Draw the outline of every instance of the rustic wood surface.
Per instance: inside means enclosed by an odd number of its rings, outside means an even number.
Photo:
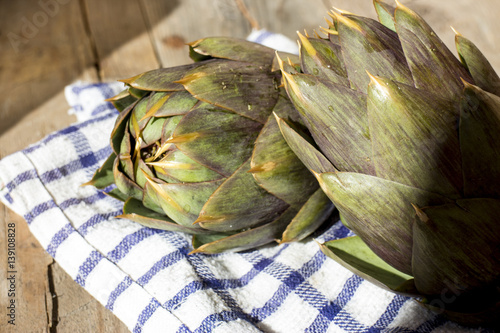
[[[244,37],[250,33],[251,27],[234,0],[34,0],[18,1],[0,0],[0,158],[26,147],[54,131],[67,126],[76,120],[67,114],[68,107],[63,94],[64,87],[74,81],[105,82],[127,77],[153,68],[173,66],[189,62],[185,43],[207,36],[229,36]],[[111,313],[74,282],[42,248],[30,232],[24,220],[0,203],[0,332],[128,332],[127,328]],[[414,0],[401,2],[410,5],[427,19],[449,46],[453,47],[453,34],[450,25],[476,42],[491,61],[495,68],[500,69],[500,37],[494,33],[500,30],[500,22],[497,18],[500,8],[500,2],[493,0],[474,1],[470,0]],[[295,39],[295,30],[311,29],[324,24],[323,17],[331,6],[374,17],[370,0],[244,0],[249,12],[261,26]],[[7,255],[6,236],[7,223],[16,223],[17,266],[16,297],[18,307],[15,327],[7,323]]]

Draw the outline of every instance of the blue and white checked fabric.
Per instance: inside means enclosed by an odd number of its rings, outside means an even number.
[[[407,332],[481,332],[460,327],[428,312],[411,299],[389,293],[354,275],[322,254],[314,240],[268,247],[246,252],[215,255],[187,254],[191,251],[190,238],[185,234],[150,229],[125,219],[115,219],[121,212],[121,203],[90,186],[81,187],[109,155],[108,139],[117,114],[110,103],[102,101],[122,90],[122,84],[92,84],[76,83],[66,88],[67,99],[78,120],[76,124],[54,133],[37,143],[0,161],[0,199],[11,209],[25,218],[31,231],[46,250],[71,277],[126,324],[132,332]],[[319,242],[347,236],[350,232],[338,222],[317,238]],[[254,33],[252,38],[261,42],[277,37],[266,32]]]

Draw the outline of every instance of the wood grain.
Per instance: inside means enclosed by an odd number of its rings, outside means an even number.
[[[139,73],[159,67],[154,48],[149,35],[147,23],[144,19],[141,6],[138,0],[128,0],[124,6],[124,0],[87,0],[85,3],[86,13],[91,34],[94,42],[99,68],[100,78],[104,81],[112,81],[130,77]]]
[[[64,5],[53,6],[52,17],[43,9],[36,0],[22,1],[12,1],[0,0],[0,23],[1,27],[0,50],[0,104],[0,133],[4,132],[22,119],[27,119],[30,113],[46,101],[61,92],[64,86],[78,78],[90,80],[94,79],[92,71],[88,72],[85,69],[93,63],[87,36],[83,28],[83,22],[78,1],[71,1]],[[0,156],[6,151],[2,144]]]

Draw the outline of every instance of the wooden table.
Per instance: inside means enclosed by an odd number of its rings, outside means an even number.
[[[63,94],[64,87],[74,81],[107,82],[126,77],[151,69],[188,63],[186,42],[209,36],[218,35],[244,37],[250,33],[251,26],[234,0],[36,0],[18,1],[0,0],[0,158],[21,149],[54,131],[67,126],[76,120],[67,114],[68,107]],[[42,248],[30,232],[24,220],[0,203],[0,332],[127,332],[127,328],[112,314],[73,281]],[[411,6],[425,16],[449,46],[453,45],[452,25],[466,36],[472,38],[490,59],[496,68],[500,68],[500,37],[494,35],[500,28],[497,15],[500,11],[500,4],[494,0],[449,0],[437,2],[430,0],[413,0]],[[370,0],[245,0],[248,11],[263,28],[282,33],[295,40],[295,30],[312,29],[324,24],[323,18],[330,5],[374,18]],[[6,324],[7,290],[6,277],[7,257],[6,234],[7,223],[16,223],[17,303],[16,327]]]

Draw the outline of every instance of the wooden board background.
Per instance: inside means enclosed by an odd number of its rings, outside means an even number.
[[[250,33],[251,27],[233,0],[28,0],[18,1],[0,0],[0,158],[26,147],[54,131],[65,127],[76,120],[67,114],[68,107],[63,94],[64,87],[74,81],[107,82],[126,77],[151,69],[189,63],[185,43],[207,36],[229,36],[244,37]],[[128,332],[127,328],[112,314],[77,285],[40,246],[38,242],[31,234],[24,220],[0,204],[0,310],[0,332]],[[453,47],[453,34],[450,25],[476,42],[496,68],[500,69],[500,36],[494,34],[500,30],[500,21],[496,18],[500,12],[500,2],[493,0],[414,0],[403,2],[422,14],[449,46]],[[331,6],[374,17],[371,0],[244,0],[248,10],[262,27],[295,39],[297,30],[312,29],[324,24],[323,17]],[[7,302],[6,268],[7,264],[6,224],[16,222],[17,262],[18,267],[16,328],[7,324],[5,312]]]

